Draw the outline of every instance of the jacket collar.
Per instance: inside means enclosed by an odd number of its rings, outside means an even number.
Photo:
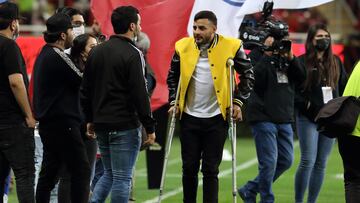
[[[213,48],[217,45],[218,41],[219,35],[215,33],[215,35],[208,48],[208,49]],[[194,42],[197,49],[200,49],[198,45],[196,43],[194,39]]]
[[[130,39],[127,37],[126,37],[119,35],[113,35],[109,38],[111,39],[115,38],[119,38],[120,39],[128,42],[135,46],[136,46],[134,42]]]

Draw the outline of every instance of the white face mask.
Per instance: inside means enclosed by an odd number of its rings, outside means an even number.
[[[73,27],[73,32],[74,38],[80,35],[85,33],[85,28],[83,25],[78,27]]]

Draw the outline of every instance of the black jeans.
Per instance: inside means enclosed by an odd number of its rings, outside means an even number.
[[[78,127],[56,128],[58,129],[42,127],[40,122],[39,132],[43,145],[43,159],[42,166],[36,191],[36,203],[48,203],[50,199],[50,192],[54,187],[58,179],[59,170],[62,166],[66,167],[71,175],[71,201],[78,203],[87,203],[89,195],[90,167],[86,152],[85,146]]]
[[[6,129],[1,129],[0,132],[0,199],[0,203],[4,202],[3,201],[4,188],[5,180],[8,175],[11,167],[13,169],[15,177],[18,200],[21,203],[34,203],[34,180],[35,176],[34,159],[34,151],[35,147],[34,138],[34,129],[19,126]]]
[[[203,203],[218,203],[218,177],[219,169],[218,169],[222,159],[222,153],[227,134],[228,125],[220,114],[211,118],[197,118],[184,113],[180,122],[181,132],[180,138],[181,144],[181,151],[183,166],[182,165],[183,173],[182,181],[183,183],[183,202],[188,203],[195,203],[196,201],[198,182],[198,175],[200,164],[200,160],[202,160],[201,171],[203,175]]]
[[[66,167],[64,166],[61,172],[60,173],[60,177],[58,191],[58,202],[61,203],[70,203],[71,201],[71,196],[70,198],[71,190],[71,176]],[[91,173],[94,173],[95,166],[95,162],[97,150],[98,147],[96,139],[92,139],[86,138],[84,136],[84,142],[87,153],[87,157],[90,165],[91,171]],[[90,174],[90,184],[92,180],[92,174]]]
[[[338,143],[339,151],[343,161],[344,172],[345,186],[345,193],[346,203],[360,203],[360,163],[358,157],[360,153],[360,137],[349,135],[344,135],[338,138]]]

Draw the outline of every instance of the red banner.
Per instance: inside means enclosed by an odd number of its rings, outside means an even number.
[[[16,41],[20,48],[24,58],[26,65],[27,69],[27,73],[30,77],[32,72],[35,61],[41,49],[45,44],[43,37],[19,37]]]

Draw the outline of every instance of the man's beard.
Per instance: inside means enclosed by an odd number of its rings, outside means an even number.
[[[134,33],[133,42],[136,43],[138,38],[139,38],[140,32],[138,28],[137,27],[134,31]]]
[[[199,45],[204,45],[210,43],[210,41],[211,37],[208,37],[204,36],[200,38],[203,39],[199,42],[197,42],[198,45],[201,46]]]
[[[64,44],[64,48],[67,49],[71,48],[73,45],[72,40],[70,41],[69,37],[67,37]]]

